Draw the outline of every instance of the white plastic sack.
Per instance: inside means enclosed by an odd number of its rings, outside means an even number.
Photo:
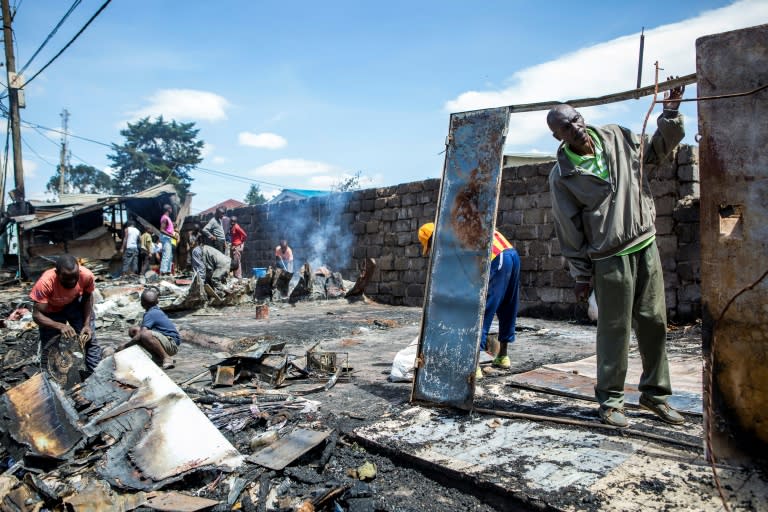
[[[597,304],[594,290],[593,289],[588,299],[588,316],[591,321],[596,322],[598,318],[598,306]]]
[[[419,338],[417,336],[409,345],[397,353],[394,359],[391,371],[388,380],[391,382],[411,382],[414,377],[414,370],[418,347]]]

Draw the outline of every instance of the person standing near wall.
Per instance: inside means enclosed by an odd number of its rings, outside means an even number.
[[[230,252],[233,262],[236,263],[237,267],[234,271],[235,277],[242,278],[242,269],[241,260],[245,242],[247,238],[247,234],[246,233],[239,224],[236,216],[232,216],[230,220],[230,232],[231,248]]]
[[[279,244],[275,250],[275,259],[277,268],[282,269],[288,272],[293,272],[293,266],[294,260],[292,250],[289,246],[286,239],[281,239]]]
[[[139,269],[139,241],[140,233],[133,221],[129,221],[124,231],[121,249],[122,256],[122,275],[131,274],[137,274]]]
[[[487,350],[487,339],[494,317],[498,315],[499,323],[499,351],[492,363],[496,367],[508,369],[512,366],[508,353],[508,345],[515,341],[515,331],[519,301],[520,277],[520,257],[511,243],[499,231],[495,231],[490,252],[491,264],[481,335],[480,350]],[[422,247],[422,253],[425,257],[430,253],[435,224],[430,222],[421,226],[418,231],[418,237]],[[478,366],[476,373],[476,379],[482,378],[482,372]]]
[[[221,253],[226,254],[226,234],[222,222],[225,212],[223,207],[216,208],[216,210],[214,215],[204,227],[203,226],[202,233],[206,236],[207,240],[206,245],[211,245]]]
[[[140,274],[145,274],[149,269],[153,246],[152,236],[149,232],[149,230],[145,230],[141,235],[139,239],[139,254]]]
[[[166,275],[171,273],[173,261],[173,239],[175,235],[174,225],[171,217],[173,210],[172,205],[166,204],[163,207],[163,213],[160,220],[160,225],[162,249],[162,256],[160,264],[160,275]]]
[[[556,231],[562,253],[567,258],[575,284],[574,292],[578,300],[586,299],[593,283],[599,308],[596,345],[597,361],[597,383],[595,387],[599,417],[603,423],[619,427],[629,425],[624,411],[624,387],[628,363],[628,351],[631,331],[634,326],[643,368],[639,386],[641,405],[669,424],[681,424],[685,419],[666,402],[672,393],[666,349],[666,311],[663,272],[655,239],[655,209],[647,178],[641,173],[640,150],[643,144],[643,164],[661,163],[684,137],[683,119],[677,110],[685,89],[681,86],[668,92],[654,135],[642,141],[630,129],[613,124],[600,127],[589,126],[575,108],[565,104],[552,108],[547,115],[547,123],[554,137],[561,142],[557,154],[557,162],[550,173],[549,182]]]

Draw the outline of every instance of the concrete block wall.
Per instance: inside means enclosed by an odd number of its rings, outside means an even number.
[[[417,306],[423,305],[428,260],[422,256],[416,232],[422,223],[434,220],[439,189],[439,179],[422,181],[270,205],[243,208],[233,212],[249,235],[243,258],[245,268],[274,266],[274,249],[281,237],[288,238],[298,264],[309,261],[341,272],[346,279],[355,280],[367,257],[376,258],[379,267],[365,292],[369,297],[387,304]],[[513,242],[520,254],[522,267],[521,314],[547,318],[586,319],[586,305],[576,303],[572,293],[573,283],[554,232],[548,183],[552,163],[506,167],[503,172],[496,227]],[[646,168],[657,207],[657,238],[665,274],[667,306],[670,320],[689,321],[700,316],[700,268],[698,220],[698,163],[696,147],[681,146],[668,163]]]

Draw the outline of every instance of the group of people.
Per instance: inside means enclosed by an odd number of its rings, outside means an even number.
[[[666,347],[666,311],[663,272],[655,239],[655,207],[642,165],[663,162],[684,137],[683,116],[677,111],[685,89],[681,86],[670,90],[665,96],[663,111],[657,120],[657,131],[644,141],[629,129],[615,124],[600,127],[587,125],[582,115],[568,104],[557,105],[548,112],[547,123],[555,139],[561,142],[549,180],[555,229],[563,256],[567,259],[575,282],[574,291],[577,300],[585,300],[593,289],[599,308],[596,343],[597,371],[595,394],[599,405],[598,415],[602,422],[617,427],[627,427],[628,422],[624,409],[624,387],[628,364],[629,340],[634,328],[643,369],[639,385],[640,405],[667,423],[678,425],[684,423],[684,417],[667,403],[672,393]],[[485,350],[489,328],[495,315],[499,318],[499,351],[492,364],[509,369],[508,344],[514,341],[520,280],[520,260],[512,244],[497,230],[492,238],[490,273],[479,349]],[[418,236],[425,255],[429,253],[436,225],[428,223],[419,227]],[[478,367],[477,377],[483,376]]]
[[[683,117],[677,112],[684,90],[682,86],[667,92],[655,134],[643,141],[629,129],[618,125],[590,126],[572,106],[564,104],[552,108],[547,115],[547,125],[558,142],[557,161],[548,177],[556,235],[575,281],[574,292],[578,300],[585,300],[593,288],[600,311],[597,323],[597,376],[595,388],[600,420],[612,426],[625,427],[629,424],[624,411],[624,393],[630,336],[634,328],[643,368],[640,384],[640,405],[670,424],[683,424],[684,418],[667,403],[672,393],[666,349],[666,312],[663,273],[655,240],[655,208],[642,165],[662,162],[684,138]],[[78,335],[83,339],[87,367],[92,370],[102,354],[94,339],[93,305],[94,277],[90,271],[78,265],[75,259],[67,255],[60,257],[54,269],[45,272],[29,294],[35,303],[34,319],[39,325],[42,344],[57,334],[68,337]],[[499,316],[499,348],[492,365],[510,369],[509,344],[514,342],[520,289],[520,258],[513,244],[496,230],[489,250],[490,270],[479,350],[486,350],[489,331],[494,317]],[[192,267],[207,282],[220,289],[230,272],[242,277],[241,258],[247,235],[234,216],[228,218],[220,207],[193,240]],[[141,344],[165,367],[181,342],[174,325],[157,307],[157,291],[145,290],[140,299],[146,312],[141,327],[131,329],[129,344]],[[170,273],[171,243],[174,232],[170,205],[165,205],[160,224],[162,251],[160,273]],[[130,268],[149,242],[130,222],[125,230],[122,250]],[[293,254],[285,239],[275,250],[276,267],[293,271]],[[417,230],[423,256],[430,254],[436,224],[426,223]],[[476,378],[483,376],[478,367]]]
[[[127,275],[144,274],[149,270],[151,266],[160,264],[163,248],[158,236],[150,234],[149,230],[140,230],[134,221],[129,221],[124,229],[122,243],[120,251],[122,255],[122,275]]]

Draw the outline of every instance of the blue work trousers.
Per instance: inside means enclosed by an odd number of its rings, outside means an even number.
[[[504,251],[492,260],[491,264],[484,316],[480,349],[486,351],[486,341],[494,316],[498,314],[499,324],[499,333],[498,338],[500,342],[513,342],[515,338],[515,330],[518,311],[520,282],[520,258],[514,247]]]

